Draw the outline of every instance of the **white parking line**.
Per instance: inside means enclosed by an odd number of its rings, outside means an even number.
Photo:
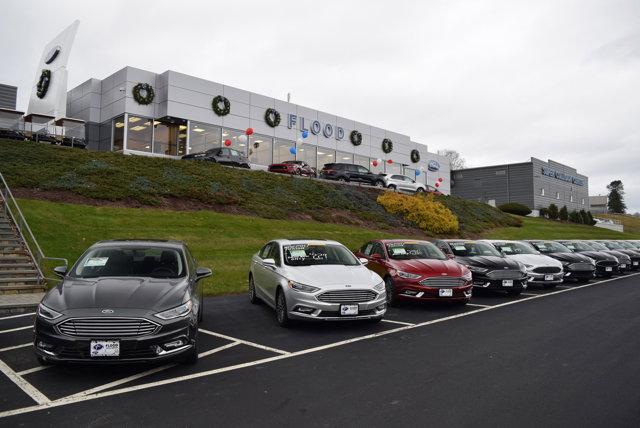
[[[385,318],[380,321],[384,322],[398,324],[408,326],[416,325],[412,323],[411,323],[394,320],[388,319],[389,318]]]
[[[521,296],[539,296],[543,294],[531,293],[520,293]]]
[[[254,347],[272,352],[284,355],[290,354],[290,352],[270,347],[262,345],[252,342],[229,336],[211,331],[205,329],[199,328],[199,332],[200,332],[217,337],[222,338]]]
[[[0,352],[3,352],[21,348],[25,347],[32,346],[32,342],[30,342],[28,343],[22,344],[8,347],[2,348],[0,348]]]
[[[10,368],[7,364],[0,360],[0,369],[5,375],[28,395],[37,403],[40,405],[45,405],[51,401],[41,392]]]
[[[477,307],[484,308],[488,308],[493,306],[490,305],[485,305],[479,304],[467,303],[466,306]]]
[[[18,375],[23,376],[40,371],[53,367],[53,365],[41,365],[43,366],[38,366],[33,368],[24,370],[17,373]]]
[[[13,332],[33,328],[33,325],[28,325],[30,326],[19,327],[11,329],[0,331],[0,334]]]
[[[0,317],[0,321],[8,319],[11,319],[20,317],[31,316],[35,315],[35,312],[31,312],[29,313],[19,314],[10,316]]]
[[[43,404],[0,412],[0,418],[20,414],[101,398],[112,396],[198,378],[236,370],[316,352],[399,332],[439,323],[459,318],[470,316],[475,314],[550,296],[593,286],[617,280],[619,278],[613,278],[608,280],[591,283],[543,294],[537,295],[500,304],[433,320],[409,326],[404,326],[393,329],[341,341],[304,350],[288,353],[244,363],[206,371],[139,385],[77,397],[65,397]],[[245,341],[237,340],[238,342],[246,344]],[[225,336],[214,333],[213,336]],[[633,276],[640,274],[631,274],[626,277]]]

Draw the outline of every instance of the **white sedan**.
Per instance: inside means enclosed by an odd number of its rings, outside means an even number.
[[[386,312],[386,301],[385,286],[381,277],[366,267],[367,259],[357,259],[351,251],[338,242],[321,240],[292,240],[280,239],[269,242],[257,253],[252,258],[249,275],[249,298],[252,303],[263,302],[275,309],[277,322],[284,327],[293,319],[304,320],[350,320],[363,319],[375,322],[380,321]]]

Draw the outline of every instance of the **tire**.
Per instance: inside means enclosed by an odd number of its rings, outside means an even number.
[[[379,317],[371,318],[367,320],[368,323],[373,324],[377,324],[381,322],[383,318],[382,316]]]
[[[290,320],[288,316],[286,300],[284,293],[281,289],[278,289],[276,300],[276,319],[278,323],[281,327],[288,327],[290,324]]]
[[[201,295],[197,319],[198,324],[201,324],[203,320],[204,304],[204,300]]]
[[[304,175],[302,174],[302,170],[300,169],[296,169],[294,174],[300,176]]]
[[[393,284],[393,280],[389,277],[384,278],[386,294],[386,302],[387,306],[392,307],[398,306],[398,300],[395,294],[395,288]]]
[[[379,188],[385,187],[384,182],[379,180],[373,183],[375,184],[372,184],[376,187],[380,187]]]
[[[257,296],[255,289],[255,284],[253,278],[253,276],[249,276],[249,299],[250,303],[254,304],[258,304],[260,301],[258,297]]]
[[[388,186],[388,189],[391,190],[395,191],[397,189],[396,185],[391,184],[391,185]]]
[[[425,192],[424,188],[420,187],[416,190],[417,191],[415,192],[420,194]]]
[[[337,181],[342,182],[348,182],[349,180],[345,177],[339,177],[337,180]]]

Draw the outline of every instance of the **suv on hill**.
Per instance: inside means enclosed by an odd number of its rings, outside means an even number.
[[[386,187],[392,190],[399,190],[420,193],[427,191],[425,185],[417,182],[413,179],[409,177],[403,175],[397,174],[382,174],[378,175],[384,180]]]
[[[329,163],[324,165],[324,166],[320,173],[320,177],[326,179],[347,182],[351,181],[356,182],[360,182],[380,187],[384,187],[385,185],[383,178],[378,174],[373,173],[368,169],[360,165],[343,163]]]
[[[204,152],[190,154],[182,156],[182,159],[187,160],[196,160],[205,161],[246,168],[250,168],[249,159],[243,154],[234,149],[224,147],[216,148],[210,149]]]

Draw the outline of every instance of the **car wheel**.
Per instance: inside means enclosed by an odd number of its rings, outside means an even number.
[[[259,299],[257,296],[255,288],[255,284],[253,278],[253,276],[249,276],[249,299],[250,303],[254,304],[258,304],[259,303]]]
[[[342,182],[347,182],[348,180],[344,177],[339,177],[337,180],[337,181]]]
[[[394,190],[395,192],[396,188],[396,185],[391,184],[391,185],[388,186],[389,191],[390,190]]]
[[[288,315],[286,300],[285,296],[283,291],[279,289],[277,293],[276,300],[276,317],[278,324],[282,327],[287,327],[290,323]]]
[[[295,171],[295,175],[302,176],[303,174],[302,170],[300,169],[296,169]]]
[[[201,295],[197,319],[198,324],[202,323],[203,319],[204,304],[204,300]]]
[[[384,187],[384,182],[382,181],[376,181],[374,184],[375,187]]]
[[[397,306],[398,302],[398,300],[395,294],[395,289],[392,278],[390,277],[386,277],[384,281],[385,282],[386,298],[386,304],[390,307]]]
[[[416,191],[416,193],[424,193],[425,190],[421,187],[419,187]]]
[[[242,165],[242,167],[247,169],[251,169],[249,164],[247,163],[246,163]]]

